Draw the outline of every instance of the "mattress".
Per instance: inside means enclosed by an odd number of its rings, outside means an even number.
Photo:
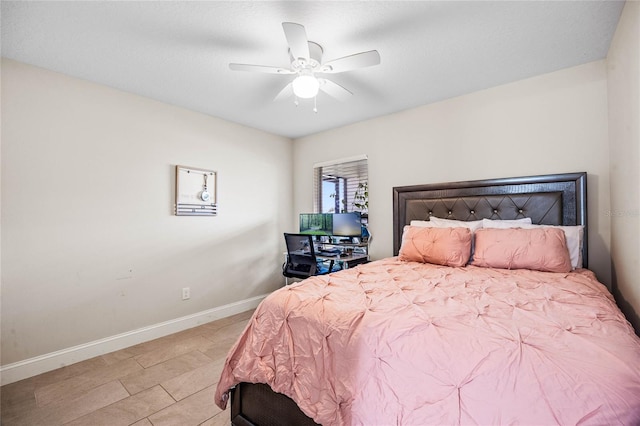
[[[640,341],[608,292],[591,271],[583,269],[562,273],[470,267],[452,267],[402,261],[392,257],[325,276],[317,276],[275,291],[262,302],[228,356],[216,390],[216,405],[226,407],[229,389],[240,382],[263,383],[293,399],[305,414],[324,425],[433,424],[615,424],[640,425]]]

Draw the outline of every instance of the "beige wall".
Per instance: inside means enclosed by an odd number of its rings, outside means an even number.
[[[607,59],[608,69],[609,121],[610,155],[611,229],[611,252],[614,283],[614,294],[624,313],[640,335],[640,268],[639,264],[640,240],[640,3],[628,1],[625,5]]]
[[[588,175],[589,264],[603,283],[610,284],[609,244],[610,240],[609,217],[605,214],[609,209],[609,150],[608,146],[606,74],[605,61],[600,61],[498,87],[299,139],[294,145],[294,213],[312,210],[312,163],[367,153],[369,159],[370,193],[369,219],[373,236],[371,252],[374,259],[392,255],[392,188],[396,186],[464,180],[587,171]],[[430,90],[426,84],[417,90]]]
[[[2,62],[2,365],[11,363],[268,293],[281,285],[282,234],[292,224],[292,141],[211,117],[8,60]],[[173,215],[175,164],[218,170],[219,217],[177,217]],[[181,287],[191,287],[191,300],[181,301]]]

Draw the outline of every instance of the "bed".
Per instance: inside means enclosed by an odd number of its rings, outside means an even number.
[[[394,256],[325,276],[314,277],[273,292],[260,304],[237,343],[230,349],[216,392],[216,404],[223,409],[231,399],[231,420],[234,425],[451,424],[605,424],[640,425],[640,341],[606,288],[587,267],[586,172],[565,174],[397,187],[393,189]]]

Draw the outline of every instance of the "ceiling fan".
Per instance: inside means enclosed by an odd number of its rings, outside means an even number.
[[[294,79],[281,90],[273,100],[277,101],[295,95],[294,104],[298,104],[298,98],[308,99],[315,98],[320,90],[329,95],[339,100],[346,100],[352,95],[350,91],[338,84],[317,74],[339,73],[361,68],[377,65],[380,63],[380,54],[374,50],[354,54],[323,63],[322,62],[323,49],[319,44],[308,40],[304,26],[296,23],[285,22],[282,24],[289,49],[289,54],[291,62],[290,68],[245,64],[229,63],[230,70],[289,75],[297,75]],[[318,111],[314,104],[314,112]]]

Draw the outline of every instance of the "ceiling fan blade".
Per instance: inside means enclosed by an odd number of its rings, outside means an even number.
[[[359,68],[363,68],[380,64],[380,54],[375,50],[370,50],[372,51],[363,52],[347,56],[327,62],[320,68],[319,72],[326,73],[338,73],[348,71]]]
[[[278,94],[274,99],[274,101],[280,101],[287,98],[292,97],[293,93],[292,83],[288,83]]]
[[[319,89],[331,96],[339,100],[344,101],[348,99],[353,93],[342,86],[328,79],[318,78],[320,84]]]
[[[258,65],[244,64],[230,63],[229,66],[230,70],[239,71],[258,72],[262,73],[283,74],[292,74],[295,72],[286,68]]]
[[[294,59],[302,58],[308,61],[310,57],[308,42],[308,40],[304,26],[295,23],[287,22],[282,23],[282,24],[291,54]]]

